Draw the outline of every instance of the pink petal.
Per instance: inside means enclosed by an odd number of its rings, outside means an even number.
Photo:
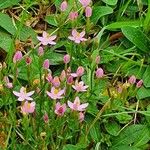
[[[74,42],[78,44],[80,43],[80,40],[78,39],[77,38]]]
[[[56,99],[56,96],[53,94],[47,91],[48,92],[46,92],[49,97],[53,99]]]
[[[80,33],[80,37],[83,37],[85,35],[85,31],[83,31]]]
[[[69,36],[68,38],[73,41],[76,39],[72,36]]]
[[[24,101],[24,98],[20,97],[19,96],[18,101]]]
[[[44,30],[42,36],[44,37],[42,38],[47,38],[47,34],[48,35]]]
[[[51,36],[47,39],[51,41],[52,41],[56,39],[57,36],[55,35]]]
[[[83,38],[79,39],[82,41],[87,41],[87,39]]]
[[[25,94],[28,96],[29,96],[33,95],[35,91],[32,91]]]
[[[68,101],[67,103],[70,108],[73,109],[74,109],[73,106],[74,104],[72,102]]]
[[[56,42],[52,41],[47,42],[51,45],[56,45]]]
[[[36,38],[40,41],[43,41],[44,40],[43,37],[36,36],[38,37]]]
[[[61,106],[59,102],[57,102],[55,108],[57,110],[58,110],[60,106]]]
[[[76,29],[73,29],[72,32],[72,36],[75,37],[76,37],[78,33]]]
[[[72,78],[73,77],[77,77],[78,75],[75,73],[71,73]]]
[[[60,96],[63,94],[64,94],[65,90],[63,89],[64,90],[60,90],[57,95]]]
[[[33,107],[37,104],[35,102],[31,102],[31,106]]]
[[[66,104],[63,104],[62,107],[64,109],[64,113],[66,110]]]
[[[15,91],[13,91],[13,94],[16,96],[20,97],[20,93]]]
[[[48,41],[43,41],[45,40],[41,41],[41,44],[44,45],[48,45]]]
[[[74,101],[74,105],[75,103],[78,107],[80,105],[80,101],[79,97],[76,97]]]
[[[84,111],[87,106],[88,106],[88,103],[84,103],[86,104],[82,104],[78,107],[78,111]]]
[[[33,100],[33,98],[26,96],[25,99],[28,100]]]

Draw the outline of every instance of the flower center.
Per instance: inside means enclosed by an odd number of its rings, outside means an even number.
[[[54,94],[58,94],[59,90],[58,89],[54,89]]]
[[[31,105],[29,102],[27,105],[27,109],[30,109]]]
[[[58,110],[59,113],[63,113],[63,108],[61,106]]]

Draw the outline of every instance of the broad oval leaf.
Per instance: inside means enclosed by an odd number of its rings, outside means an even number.
[[[7,15],[3,13],[0,13],[0,27],[1,27],[11,34],[14,35],[16,32],[16,30],[10,17]]]
[[[142,51],[144,52],[148,52],[150,48],[149,45],[150,45],[150,41],[147,36],[138,29],[130,26],[125,26],[127,27],[123,27],[122,30],[123,33],[126,38],[130,41],[138,48]]]
[[[16,5],[21,1],[19,0],[0,0],[0,9],[4,9],[10,7],[14,5]]]
[[[93,9],[93,13],[91,19],[91,20],[95,25],[99,19],[104,16],[109,14],[113,13],[113,9],[111,7],[107,6],[95,6]]]

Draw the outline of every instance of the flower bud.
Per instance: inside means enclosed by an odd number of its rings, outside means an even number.
[[[143,85],[143,80],[141,80],[137,82],[136,87],[139,88]]]
[[[53,78],[51,74],[52,73],[48,73],[46,77],[46,79],[48,82],[52,82],[52,78]]]
[[[41,56],[45,53],[44,52],[43,47],[40,46],[38,50],[38,55]]]
[[[73,21],[73,20],[77,19],[78,15],[78,12],[70,12],[69,17],[69,19]]]
[[[82,76],[84,73],[84,68],[81,66],[79,66],[76,72],[77,76]]]
[[[14,56],[13,59],[14,64],[15,63],[22,59],[22,52],[21,51],[17,51]]]
[[[85,11],[85,15],[87,18],[91,17],[92,13],[92,9],[89,5],[88,7],[86,7]]]
[[[79,2],[83,5],[81,6],[86,7],[90,4],[91,0],[79,0]]]
[[[102,78],[104,76],[104,72],[102,68],[98,68],[96,71],[96,77],[98,78]]]
[[[67,79],[67,84],[71,85],[73,82],[73,77],[71,76],[70,75]]]
[[[66,11],[66,10],[68,6],[67,2],[65,1],[64,0],[61,4],[60,9],[62,12]]]
[[[134,84],[136,82],[136,78],[133,74],[129,79],[128,81],[130,84]]]
[[[64,69],[61,73],[60,78],[61,81],[64,81],[66,77],[66,73]]]
[[[79,121],[80,123],[83,122],[85,117],[83,112],[80,112],[79,115]]]
[[[48,59],[46,59],[43,64],[43,68],[45,69],[49,69],[50,64]]]
[[[31,57],[26,57],[26,59],[25,60],[27,65],[30,65],[32,61]]]
[[[68,64],[70,61],[70,56],[71,55],[67,54],[63,57],[65,58],[63,59],[65,64]]]
[[[95,60],[96,64],[99,64],[100,62],[100,56],[97,56]]]
[[[60,81],[58,76],[57,76],[53,78],[52,83],[54,87],[59,87],[60,85]]]
[[[48,123],[49,119],[48,114],[46,112],[43,117],[44,122],[47,123]]]

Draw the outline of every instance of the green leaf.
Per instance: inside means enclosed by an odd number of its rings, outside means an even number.
[[[10,7],[14,5],[16,5],[21,1],[19,0],[0,0],[0,9],[4,9]]]
[[[64,150],[80,150],[74,145],[68,144],[64,146],[63,149]]]
[[[99,142],[101,138],[101,136],[100,132],[101,134],[100,129],[100,125],[98,121],[92,128],[91,127],[90,133],[92,140],[96,141],[94,142]]]
[[[4,32],[1,32],[0,30],[0,48],[4,49],[6,52],[10,52],[9,51],[12,45],[13,41],[14,40],[12,40],[10,35]]]
[[[148,127],[146,125],[142,125],[141,124],[137,125],[133,125],[129,126],[120,133],[119,136],[118,135],[115,139],[114,137],[112,144],[114,147],[124,145],[128,145],[130,146],[131,144],[136,147],[139,147],[147,143],[150,139],[150,133]]]
[[[120,126],[115,122],[108,122],[106,123],[105,124],[105,128],[109,134],[116,136],[118,133],[120,129]]]
[[[109,5],[116,5],[118,1],[119,0],[101,0],[104,2]]]
[[[56,20],[56,15],[48,15],[50,16],[46,16],[45,21],[49,24],[57,27],[58,25],[57,21]]]
[[[64,55],[54,52],[50,50],[48,50],[50,51],[46,54],[45,59],[49,59],[50,61],[53,65],[60,64],[62,61],[63,63],[63,57]]]
[[[8,32],[13,35],[15,34],[16,30],[10,17],[7,15],[0,12],[0,26]]]
[[[150,88],[146,88],[143,86],[138,90],[137,94],[137,98],[141,100],[142,99],[144,99],[150,97]]]
[[[106,26],[106,29],[111,30],[111,29],[115,29],[122,28],[126,26],[138,27],[142,26],[141,21],[140,20],[136,20],[134,21],[125,21],[115,22],[110,24]]]
[[[113,9],[111,7],[107,6],[95,6],[93,9],[93,13],[91,19],[91,20],[95,25],[97,23],[100,18],[106,15],[113,13]]]
[[[140,30],[130,26],[125,26],[127,27],[123,27],[122,30],[123,33],[126,38],[130,41],[142,51],[145,52],[149,52],[149,48],[150,42],[146,35],[141,31]]]
[[[23,26],[20,31],[19,37],[21,40],[22,41],[27,41],[28,38],[31,38],[33,43],[37,43],[38,42],[37,37],[37,35],[33,29],[29,27],[25,26]]]
[[[144,86],[148,88],[149,86],[150,88],[150,67],[149,65],[146,69],[146,70],[143,76]]]
[[[108,149],[111,150],[142,150],[133,146],[123,145],[120,146],[115,146],[117,147],[114,146]]]

